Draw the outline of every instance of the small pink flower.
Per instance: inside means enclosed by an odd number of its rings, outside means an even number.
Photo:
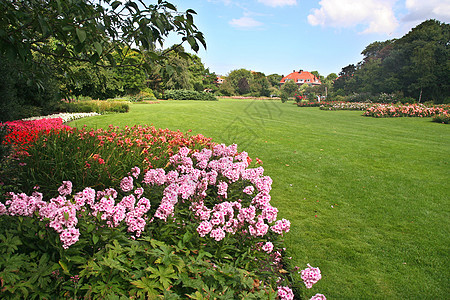
[[[273,245],[271,242],[267,242],[262,246],[262,250],[268,253],[271,253],[273,249],[274,246]]]
[[[326,300],[326,297],[322,294],[317,294],[313,296],[310,300]]]
[[[321,272],[319,268],[311,267],[308,263],[308,268],[305,269],[301,271],[301,277],[305,284],[307,288],[310,288],[321,279]]]
[[[294,295],[292,290],[288,287],[279,286],[278,289],[278,296],[280,299],[281,300],[292,300],[294,299]]]
[[[129,176],[123,178],[120,184],[120,188],[125,192],[131,191],[133,188],[133,177]]]

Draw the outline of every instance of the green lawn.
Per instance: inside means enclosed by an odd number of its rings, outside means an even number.
[[[329,299],[443,299],[450,295],[449,233],[450,153],[450,126],[432,123],[430,119],[408,118],[376,119],[361,116],[361,112],[347,111],[322,111],[317,108],[298,108],[291,103],[255,100],[221,100],[217,102],[180,101],[163,102],[159,104],[134,104],[128,114],[112,114],[79,120],[70,124],[80,127],[85,123],[90,127],[106,127],[110,124],[121,126],[139,124],[152,124],[156,127],[199,133],[227,144],[235,143],[252,157],[262,159],[266,174],[273,178],[272,202],[280,211],[279,216],[291,220],[291,230],[286,237],[288,251],[294,263],[302,268],[308,263],[321,268],[323,279],[307,292],[307,297],[322,292]]]

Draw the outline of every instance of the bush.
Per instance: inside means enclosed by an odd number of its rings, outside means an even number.
[[[130,96],[130,101],[132,102],[136,102],[149,101],[156,100],[156,98],[152,90],[148,88],[144,91],[142,91],[136,95]]]
[[[450,114],[449,116],[448,112],[443,112],[443,113],[436,115],[433,117],[432,121],[435,122],[446,124],[449,124],[450,118]]]
[[[199,92],[191,90],[166,90],[162,98],[168,100],[166,99],[179,100],[199,100],[210,101],[214,101],[218,100],[213,94],[204,92]]]
[[[125,113],[129,111],[129,103],[122,101],[112,101],[96,100],[87,101],[71,102],[68,103],[62,102],[59,105],[58,110],[63,112],[76,113],[82,113],[95,112],[101,114],[112,112],[119,113]]]
[[[176,299],[187,298],[257,299],[294,298],[289,287],[293,276],[282,262],[282,234],[289,231],[289,220],[277,220],[277,209],[270,205],[271,178],[263,175],[263,168],[256,165],[250,169],[251,160],[245,152],[237,153],[237,146],[216,145],[202,135],[192,136],[178,132],[139,126],[121,129],[112,126],[107,130],[56,130],[43,135],[20,156],[15,176],[7,176],[9,184],[19,183],[14,193],[3,194],[0,203],[0,266],[2,281],[2,299],[23,298],[33,295],[43,298],[101,299],[110,298],[153,298]],[[320,278],[320,270],[309,266],[302,276],[308,288]]]

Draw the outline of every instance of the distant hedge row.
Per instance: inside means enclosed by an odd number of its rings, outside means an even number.
[[[200,92],[189,90],[167,90],[163,93],[162,99],[185,100],[195,100],[212,101],[216,101],[218,100],[213,94],[204,92]]]
[[[122,101],[106,101],[93,100],[89,101],[83,101],[68,103],[61,103],[59,109],[61,111],[72,113],[89,112],[95,112],[101,114],[110,112],[117,113],[125,113],[129,111],[129,106],[128,102]]]

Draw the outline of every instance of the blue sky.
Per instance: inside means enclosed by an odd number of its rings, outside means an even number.
[[[190,8],[196,11],[195,23],[205,36],[208,48],[197,53],[206,67],[217,74],[226,75],[232,70],[242,68],[262,72],[268,75],[275,73],[285,75],[300,69],[310,71],[317,70],[320,74],[325,76],[333,72],[337,73],[346,65],[359,62],[362,58],[360,53],[369,43],[400,37],[425,20],[433,18],[446,23],[450,22],[450,0],[323,0],[319,1],[297,0],[250,0],[246,1],[228,0],[171,0],[170,2],[176,5],[179,11],[184,11]],[[170,46],[176,42],[176,38],[171,36],[164,46]]]

